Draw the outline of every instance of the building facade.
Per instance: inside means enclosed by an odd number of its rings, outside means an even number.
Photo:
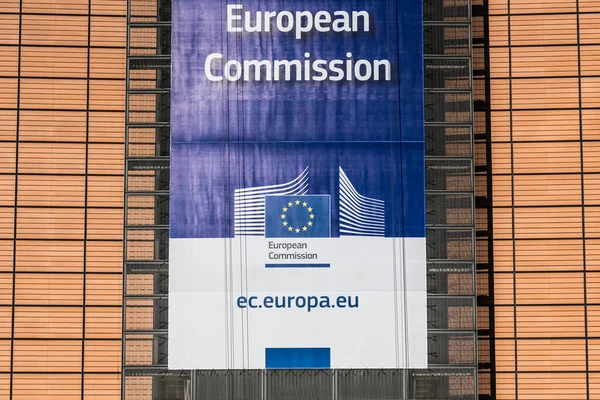
[[[598,165],[600,71],[599,66],[600,55],[599,2],[586,0],[521,2],[491,0],[487,3],[486,28],[489,82],[486,89],[487,119],[486,144],[488,151],[487,183],[491,185],[491,214],[489,260],[493,269],[496,399],[594,399],[600,397],[600,375],[597,368],[600,352],[598,337],[599,312],[598,285],[598,230],[600,207]]]
[[[169,0],[3,0],[0,4],[0,103],[0,270],[0,399],[240,400],[245,399],[419,399],[426,400],[517,399],[600,399],[600,335],[600,301],[596,300],[600,276],[597,259],[600,196],[598,168],[600,69],[600,1],[584,0],[526,2],[522,0],[430,0],[424,1],[426,163],[428,270],[428,336],[430,369],[397,371],[170,371],[166,369],[168,352],[168,260],[169,128],[171,4]]]
[[[0,399],[102,399],[119,397],[121,376],[123,207],[125,95],[126,3],[119,0],[85,1],[79,0],[5,0],[0,3],[0,78],[2,82],[0,112],[1,172],[2,189],[0,212],[0,292]]]

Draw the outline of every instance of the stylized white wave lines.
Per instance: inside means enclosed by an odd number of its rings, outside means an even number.
[[[340,236],[385,236],[385,202],[380,200],[363,196],[358,193],[340,166],[339,171],[340,212],[339,213],[340,219],[339,223],[340,229]]]
[[[306,167],[302,173],[292,181],[282,184],[250,188],[238,189],[234,190],[234,232],[236,236],[265,236],[265,197],[268,195],[303,195],[308,193],[309,175],[308,176],[309,167]]]

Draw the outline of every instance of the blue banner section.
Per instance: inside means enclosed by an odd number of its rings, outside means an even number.
[[[404,21],[399,19],[396,1],[370,0],[304,0],[300,1],[262,0],[229,1],[219,0],[178,0],[173,2],[173,13],[178,22],[173,28],[173,50],[178,49],[172,58],[173,82],[171,142],[176,143],[203,140],[293,140],[339,141],[356,140],[378,141],[401,140],[400,121],[399,81],[403,73],[400,68],[400,51],[396,37]],[[284,81],[270,82],[241,79],[234,82],[224,80],[216,82],[207,79],[207,58],[214,54],[223,54],[223,59],[215,59],[210,64],[214,76],[223,77],[225,60],[266,60],[299,60],[303,69],[306,60],[338,60],[356,62],[360,60],[390,60],[390,81],[361,81],[357,79],[336,81]],[[359,19],[356,25],[357,31],[334,32],[332,26],[328,32],[318,32],[313,21],[313,30],[305,33],[298,39],[293,28],[290,32],[279,32],[275,27],[274,18],[268,32],[227,32],[228,5],[242,5],[237,9],[229,9],[230,13],[244,18],[234,22],[243,27],[247,11],[252,25],[257,23],[256,13],[267,11],[309,12],[313,15],[320,11],[325,11],[332,15],[341,9],[351,14],[353,10],[368,12],[369,31],[364,31],[365,20]],[[402,14],[421,3],[415,0],[401,2]],[[412,42],[421,43],[422,31],[411,32]],[[419,119],[423,118],[422,103],[415,108]],[[418,85],[420,75],[408,77]],[[409,60],[420,66],[423,62],[413,57]],[[202,107],[196,105],[201,99]],[[264,118],[268,114],[275,118]]]
[[[300,195],[298,196],[266,196],[265,219],[265,236],[271,238],[293,238],[316,237],[331,237],[330,228],[331,223],[330,210],[330,196],[326,195]]]
[[[424,151],[422,144],[378,143],[366,145],[351,143],[293,143],[227,144],[203,143],[172,147],[171,156],[171,238],[233,237],[242,233],[235,230],[236,218],[238,224],[264,223],[264,195],[293,191],[303,194],[329,195],[331,199],[331,237],[341,236],[344,223],[359,226],[372,226],[374,222],[381,221],[382,236],[395,237],[424,237],[425,231],[423,165],[417,160]],[[366,198],[384,205],[378,208],[368,204]],[[415,157],[402,157],[402,150]],[[347,217],[340,216],[346,211]]]
[[[326,195],[330,197],[330,236],[425,237],[422,5],[420,0],[387,1],[381,0],[302,0],[292,2],[280,0],[174,0],[173,5],[173,28],[171,140],[171,238],[233,237],[246,235],[288,237],[286,233],[317,235],[317,229],[284,231],[284,224],[276,232],[266,207],[269,196]]]
[[[265,352],[266,368],[269,369],[329,369],[331,364],[331,353],[330,348],[266,348]]]

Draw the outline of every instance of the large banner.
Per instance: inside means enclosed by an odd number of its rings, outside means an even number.
[[[169,320],[169,367],[175,369],[351,368],[423,368],[427,367],[426,311],[422,9],[421,0],[245,0],[173,0]]]

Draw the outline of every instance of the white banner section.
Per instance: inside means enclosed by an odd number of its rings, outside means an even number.
[[[169,369],[252,369],[275,368],[427,368],[425,238],[403,238],[359,237],[287,239],[255,237],[205,239],[170,239],[169,322]]]

